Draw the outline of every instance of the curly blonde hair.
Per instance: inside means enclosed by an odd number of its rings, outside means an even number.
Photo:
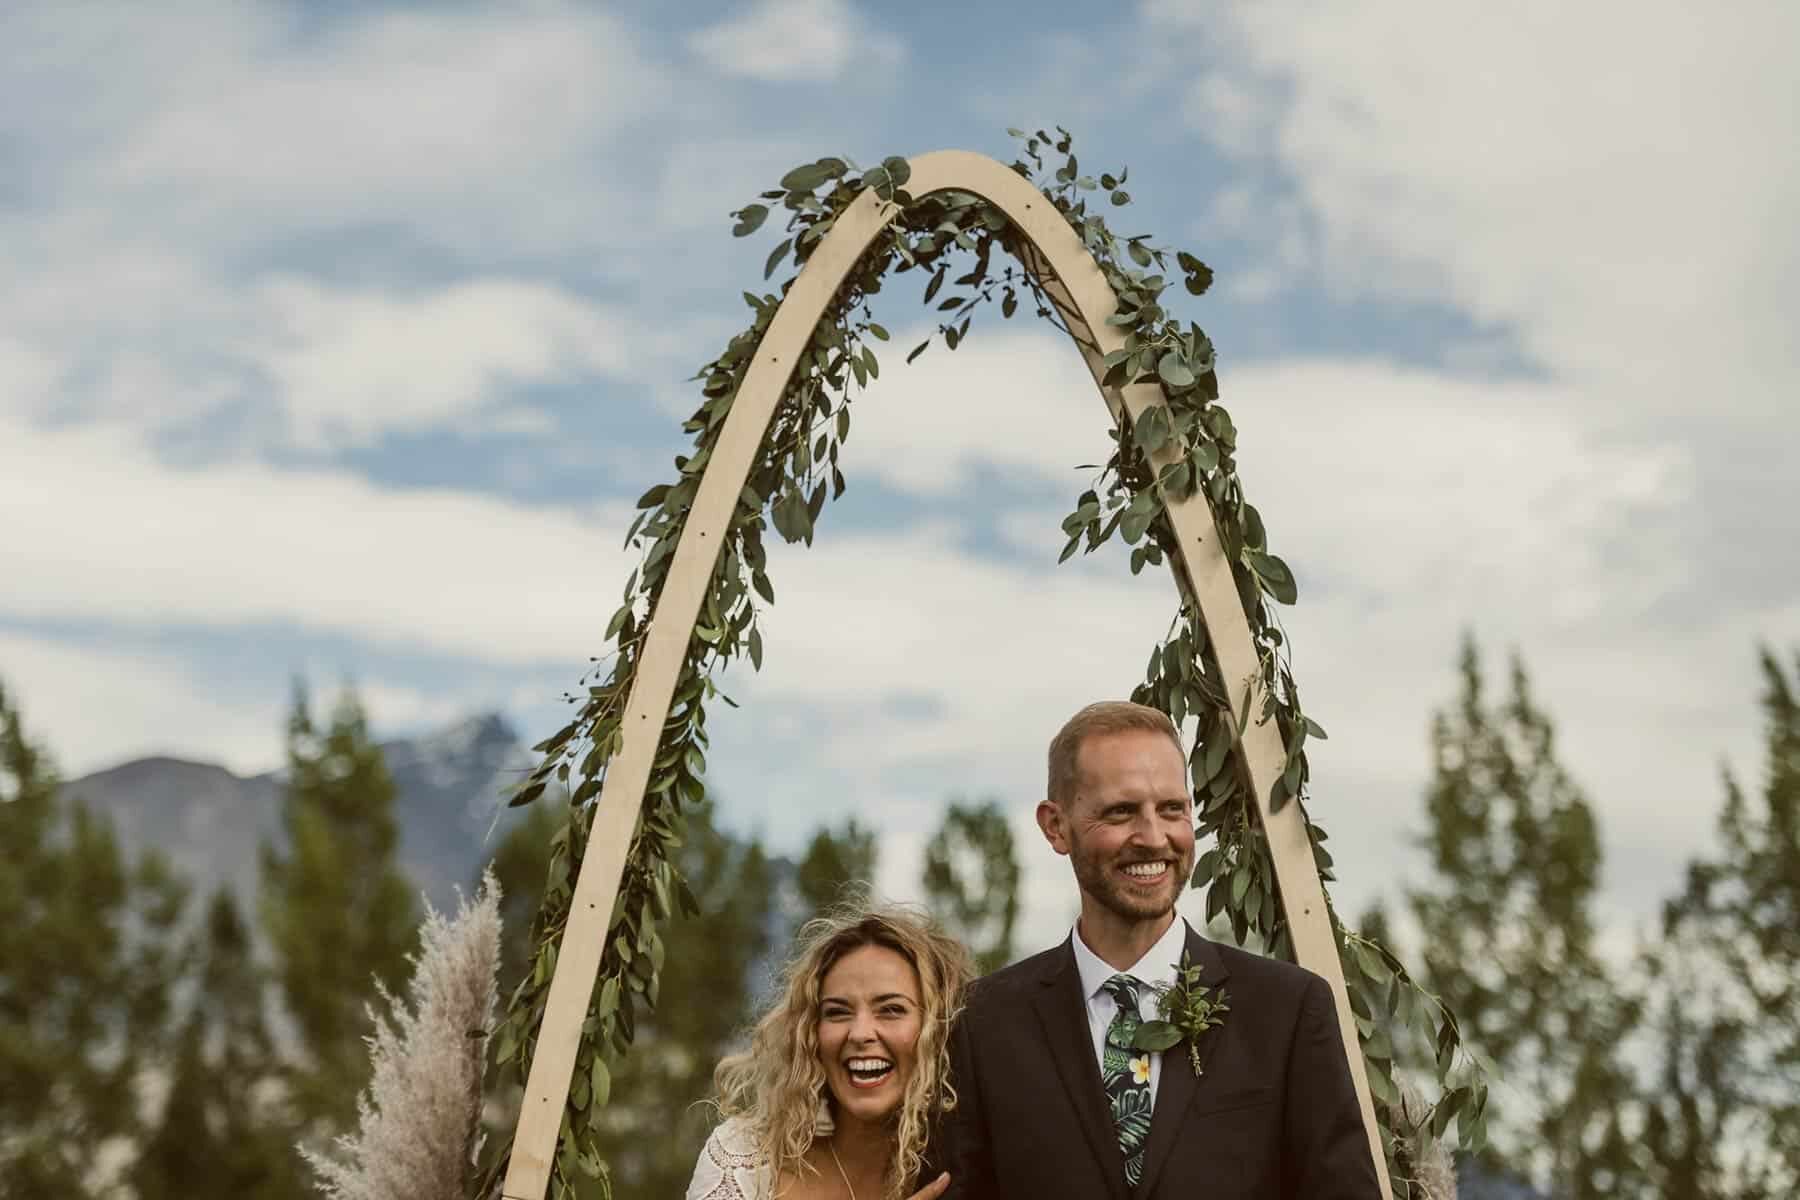
[[[851,902],[807,923],[798,934],[796,950],[783,971],[774,1004],[755,1024],[749,1049],[723,1059],[715,1072],[716,1103],[723,1117],[744,1116],[755,1130],[761,1160],[770,1166],[772,1184],[811,1168],[805,1157],[821,1133],[818,1116],[822,1101],[828,1108],[833,1104],[819,1056],[818,1026],[822,983],[829,970],[850,951],[875,944],[897,952],[914,968],[920,981],[922,1014],[914,1067],[895,1117],[895,1152],[887,1174],[885,1200],[900,1200],[920,1173],[935,1116],[955,1107],[955,1095],[949,1081],[949,1031],[973,972],[968,951],[927,916],[912,908]]]

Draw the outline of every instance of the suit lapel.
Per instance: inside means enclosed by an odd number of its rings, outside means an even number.
[[[1163,1053],[1151,1128],[1145,1148],[1145,1160],[1138,1184],[1132,1194],[1134,1200],[1141,1200],[1149,1195],[1158,1174],[1177,1140],[1186,1115],[1202,1085],[1211,1078],[1196,1078],[1186,1042]],[[1202,967],[1201,985],[1215,988],[1228,977],[1228,972],[1214,945],[1188,927],[1186,952],[1189,961]],[[1198,1045],[1203,1070],[1224,1028],[1216,1026],[1201,1036]]]
[[[1043,1027],[1052,1059],[1076,1111],[1077,1121],[1100,1163],[1112,1194],[1119,1200],[1125,1200],[1124,1163],[1118,1146],[1114,1121],[1101,1081],[1079,977],[1071,945],[1067,942],[1040,979],[1033,1006]]]

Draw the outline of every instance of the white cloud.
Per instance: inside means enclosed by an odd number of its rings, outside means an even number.
[[[1275,544],[1292,552],[1303,588],[1321,575],[1324,589],[1362,602],[1426,595],[1453,619],[1507,611],[1537,627],[1579,629],[1601,622],[1638,622],[1689,577],[1672,549],[1673,522],[1692,501],[1694,482],[1688,455],[1681,445],[1610,444],[1570,415],[1579,400],[1567,387],[1463,378],[1372,361],[1318,361],[1243,367],[1224,373],[1225,401],[1244,431],[1239,458],[1247,492],[1265,515]],[[1617,556],[1627,552],[1636,570],[1621,571]]]
[[[487,427],[531,428],[529,408],[500,409],[511,387],[524,383],[556,382],[590,373],[621,374],[649,341],[626,316],[550,286],[517,280],[477,280],[412,297],[345,291],[293,278],[270,282],[262,291],[269,343],[255,358],[266,373],[296,441],[304,445],[363,443],[384,432],[453,424],[467,430],[479,414]]]
[[[20,348],[47,368],[0,393],[0,409],[46,417],[90,416],[103,411],[129,412],[148,422],[181,419],[223,403],[229,379],[219,368],[220,357],[241,358],[240,346],[254,327],[253,304],[202,262],[167,246],[109,242],[105,232],[55,213],[9,218],[0,212],[0,248],[13,268],[0,283],[0,319]]]
[[[1063,336],[1043,329],[980,328],[953,353],[938,340],[912,365],[904,365],[905,354],[927,336],[928,327],[902,328],[882,350],[883,375],[853,405],[847,462],[900,490],[936,498],[967,491],[977,469],[985,467],[1024,473],[1067,486],[1071,498],[1084,488],[1087,474],[1074,468],[1106,459],[1111,419],[1076,349]]]
[[[216,680],[205,679],[185,664],[158,653],[77,645],[0,630],[0,681],[6,684],[9,702],[21,711],[27,735],[47,747],[62,774],[68,778],[152,752],[219,763],[245,774],[265,770],[279,757],[284,697],[279,693],[251,696],[220,693]]]
[[[125,628],[227,626],[269,622],[356,637],[377,645],[422,648],[498,664],[573,663],[592,648],[627,567],[617,542],[627,516],[612,507],[587,514],[545,510],[448,490],[390,490],[338,472],[284,472],[244,462],[181,471],[151,461],[122,434],[4,428],[10,468],[0,475],[0,508],[19,516],[0,525],[0,555],[10,574],[0,613],[16,618],[93,620]]]
[[[0,289],[0,318],[21,347],[52,366],[0,397],[4,409],[62,421],[100,416],[148,430],[211,421],[276,437],[289,426],[307,443],[365,441],[381,431],[465,419],[474,411],[516,427],[524,414],[494,395],[494,384],[558,380],[577,370],[615,370],[625,330],[612,312],[526,274],[482,270],[481,263],[620,244],[618,209],[633,196],[602,165],[623,128],[659,107],[659,75],[620,21],[589,8],[537,2],[501,15],[461,10],[366,13],[313,26],[279,5],[191,3],[145,12],[128,7],[8,11],[0,38],[0,139],[17,151],[18,197],[0,213],[0,254],[10,265]],[[361,237],[370,247],[350,284],[308,280],[295,242]],[[382,282],[414,275],[419,255],[458,259],[460,282],[407,292]]]
[[[1267,100],[1256,93],[1248,81],[1215,73],[1206,75],[1196,81],[1189,93],[1184,108],[1184,116],[1190,124],[1205,130],[1208,137],[1225,149],[1240,154],[1256,153],[1265,145],[1270,134],[1270,106]]]
[[[10,408],[22,412],[31,411],[52,388],[58,372],[58,364],[49,356],[30,345],[12,339],[0,339],[0,412]]]
[[[669,373],[672,356],[691,352],[692,328],[681,319],[650,324],[639,314],[527,276],[475,275],[454,282],[409,287],[333,284],[288,271],[238,282],[211,271],[201,259],[150,253],[125,257],[114,279],[109,268],[84,256],[56,263],[0,294],[0,311],[19,335],[0,344],[0,410],[42,421],[97,420],[141,431],[186,428],[247,412],[257,443],[333,449],[370,444],[388,433],[450,427],[465,435],[553,432],[554,425],[523,389],[605,378],[655,379]]]
[[[141,113],[121,115],[122,144],[92,167],[91,186],[133,199],[133,220],[148,214],[159,227],[215,242],[246,232],[262,238],[271,228],[330,229],[346,219],[397,222],[481,252],[502,212],[510,239],[564,251],[613,234],[608,222],[595,220],[595,200],[609,191],[596,161],[623,128],[662,107],[669,83],[641,49],[629,25],[594,7],[539,2],[504,11],[465,9],[389,11],[305,31],[288,9],[229,6],[186,14],[196,35],[190,44],[155,37],[131,57],[124,85],[138,92]]]
[[[1304,699],[1333,735],[1313,753],[1319,819],[1333,832],[1352,897],[1379,883],[1373,864],[1398,852],[1400,831],[1415,824],[1426,770],[1426,714],[1453,697],[1452,657],[1465,630],[1478,636],[1497,687],[1508,650],[1519,649],[1559,730],[1559,752],[1598,808],[1609,853],[1611,900],[1640,914],[1675,883],[1679,861],[1709,836],[1720,755],[1751,761],[1755,641],[1799,627],[1800,594],[1772,607],[1709,604],[1699,617],[1685,616],[1688,595],[1706,586],[1682,551],[1698,485],[1686,446],[1612,440],[1584,428],[1575,398],[1559,385],[1486,382],[1363,361],[1240,367],[1225,378],[1226,398],[1241,430],[1241,473],[1268,526],[1273,548],[1288,558],[1300,582],[1300,603],[1288,617]]]
[[[1776,150],[1800,139],[1800,81],[1790,69],[1787,47],[1800,43],[1800,9],[1777,2],[1708,9],[1679,3],[1591,5],[1363,2],[1194,5],[1170,1],[1146,6],[1152,32],[1201,50],[1209,65],[1190,87],[1190,114],[1196,133],[1281,170],[1322,226],[1327,278],[1343,292],[1448,301],[1478,322],[1510,326],[1530,357],[1585,387],[1581,402],[1606,420],[1686,410],[1703,394],[1739,412],[1768,416],[1786,408],[1800,365],[1787,325],[1800,297],[1800,239],[1790,215],[1800,207],[1800,160]]]
[[[767,82],[832,82],[854,67],[864,74],[871,68],[889,68],[904,59],[904,47],[898,38],[870,27],[846,0],[763,0],[740,15],[689,35],[688,46],[715,70],[723,74]]]
[[[670,147],[660,169],[658,219],[660,227],[694,234],[686,248],[691,252],[705,246],[704,254],[712,255],[732,221],[727,215],[774,185],[792,166],[818,158],[821,153],[818,142],[796,138],[774,138],[752,141],[741,138],[698,138]],[[766,228],[773,229],[787,214],[778,208]]]
[[[755,688],[762,694],[819,705],[875,701],[888,694],[931,696],[942,709],[928,716],[858,714],[848,740],[820,749],[835,764],[864,767],[940,755],[959,755],[1051,720],[1054,724],[1099,692],[1122,696],[1136,682],[1150,639],[1167,624],[1175,605],[1173,586],[1165,577],[1115,578],[1113,570],[1051,570],[1052,554],[1030,563],[1007,562],[955,545],[951,527],[924,527],[881,536],[822,528],[815,549],[771,556],[781,602],[768,613],[764,637],[771,658]],[[997,706],[993,688],[1004,679],[1006,704]]]
[[[0,29],[0,138],[14,153],[18,187],[0,213],[0,325],[8,331],[0,409],[58,422],[103,419],[146,431],[259,448],[296,442],[311,448],[365,445],[389,431],[451,426],[464,433],[547,429],[516,387],[626,369],[653,384],[678,337],[684,364],[693,344],[670,320],[645,321],[659,288],[676,288],[683,258],[672,238],[745,198],[721,201],[712,167],[727,153],[748,179],[800,155],[733,135],[704,83],[682,83],[649,38],[624,19],[592,6],[544,0],[506,9],[361,10],[314,23],[279,5],[192,3],[158,9],[9,10]]]

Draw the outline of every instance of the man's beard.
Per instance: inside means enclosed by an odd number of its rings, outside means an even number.
[[[1100,861],[1084,848],[1079,839],[1072,846],[1071,860],[1079,887],[1109,911],[1127,920],[1140,921],[1160,918],[1172,911],[1192,871],[1192,853],[1175,858],[1171,864],[1170,877],[1162,893],[1146,895],[1135,889],[1129,890],[1110,868],[1114,864]],[[1131,861],[1145,860],[1120,860],[1119,866]]]

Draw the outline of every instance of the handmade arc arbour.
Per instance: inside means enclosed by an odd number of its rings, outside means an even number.
[[[682,664],[730,519],[787,383],[822,317],[863,253],[902,210],[869,188],[840,215],[797,275],[761,341],[707,463],[643,644],[622,724],[622,742],[607,770],[558,951],[502,1191],[505,1200],[543,1200],[614,901]],[[985,155],[942,150],[911,159],[906,192],[916,199],[951,189],[981,197],[1006,217],[1022,237],[1022,265],[1036,280],[1074,338],[1115,421],[1162,403],[1161,388],[1150,381],[1106,387],[1104,357],[1122,345],[1125,331],[1105,321],[1119,308],[1113,288],[1064,216],[1028,179]],[[1274,721],[1249,721],[1239,744],[1275,867],[1279,893],[1298,962],[1329,982],[1383,1197],[1392,1195],[1365,1067],[1323,889],[1299,803],[1271,811],[1270,796],[1289,759]],[[1170,563],[1178,585],[1203,621],[1224,679],[1251,682],[1250,712],[1261,711],[1265,685],[1245,612],[1207,499],[1198,489],[1186,497],[1166,496],[1168,518],[1179,546]],[[1158,470],[1176,459],[1172,445],[1150,456]]]

